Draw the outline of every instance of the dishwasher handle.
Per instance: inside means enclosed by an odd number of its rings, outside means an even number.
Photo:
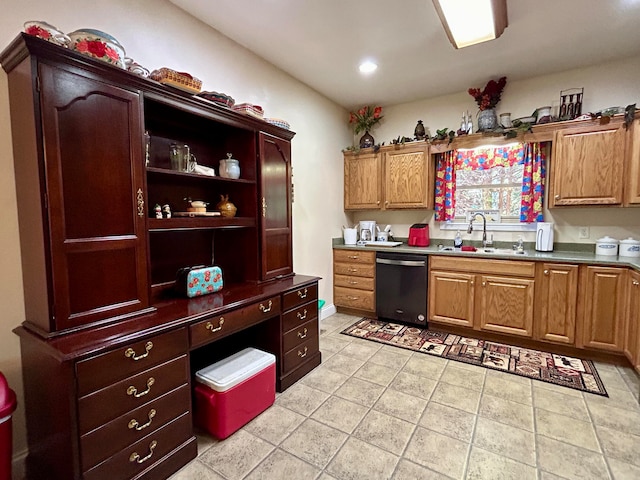
[[[403,266],[418,267],[426,267],[426,261],[422,260],[395,260],[380,258],[376,258],[376,263],[382,264],[395,265]]]

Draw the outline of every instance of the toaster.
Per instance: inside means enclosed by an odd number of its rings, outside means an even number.
[[[428,224],[413,224],[410,228],[409,232],[408,245],[410,246],[425,247],[429,246],[430,242],[429,233],[429,228]]]

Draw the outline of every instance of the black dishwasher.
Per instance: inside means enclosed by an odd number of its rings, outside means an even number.
[[[396,321],[423,326],[427,326],[427,290],[428,274],[427,257],[423,255],[411,254],[396,252],[376,252],[376,312],[378,319]]]

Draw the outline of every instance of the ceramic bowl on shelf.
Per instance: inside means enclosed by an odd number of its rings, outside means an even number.
[[[46,22],[42,21],[29,21],[24,23],[24,32],[28,34],[48,41],[55,44],[66,47],[70,44],[70,37],[60,30]]]
[[[102,31],[91,29],[82,29],[69,33],[70,43],[69,48],[86,55],[100,60],[123,69],[126,69],[125,61],[126,55],[124,47],[112,36]]]
[[[129,72],[144,78],[149,77],[150,73],[148,69],[136,62],[130,57],[125,57],[125,67]]]
[[[212,91],[202,91],[195,96],[200,97],[215,103],[229,108],[234,106],[235,100],[230,96],[223,93]]]

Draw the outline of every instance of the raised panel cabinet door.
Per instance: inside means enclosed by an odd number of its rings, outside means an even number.
[[[433,208],[433,171],[429,168],[430,162],[428,151],[428,146],[421,146],[416,148],[385,152],[384,157],[384,209],[417,208]]]
[[[550,207],[586,205],[621,205],[623,200],[623,178],[625,162],[625,147],[626,131],[621,120],[609,124],[556,131],[551,162],[551,193],[549,199]]]
[[[633,271],[629,271],[628,292],[628,305],[626,321],[625,344],[624,352],[627,357],[636,370],[640,370],[640,272]]]
[[[345,154],[344,159],[344,210],[377,209],[381,208],[382,190],[382,185],[381,154]]]
[[[479,287],[480,329],[490,331],[524,337],[532,337],[533,324],[534,280],[528,279],[482,275]]]
[[[579,267],[575,265],[544,263],[537,266],[541,270],[536,280],[536,293],[537,299],[536,308],[540,310],[537,320],[538,324],[537,335],[538,339],[567,344],[574,344],[575,338],[576,306],[577,300],[578,278]]]
[[[592,266],[583,266],[580,275],[580,288],[578,302],[578,321],[577,330],[580,334],[577,339],[577,346],[611,351],[622,352],[624,347],[625,310],[627,269],[623,268]]]
[[[631,140],[627,143],[629,150],[627,153],[628,165],[628,171],[625,195],[625,205],[640,205],[640,119],[633,121],[633,127],[627,132]]]
[[[474,323],[475,274],[470,274],[435,271],[431,271],[429,282],[429,320],[436,322],[467,327],[473,327]]]
[[[58,330],[81,326],[104,319],[128,314],[144,309],[149,305],[146,222],[148,208],[145,204],[142,136],[141,99],[138,94],[41,63],[39,67],[41,114],[44,147],[48,224],[50,239],[53,295],[54,299],[52,329]]]
[[[261,261],[261,279],[266,280],[293,273],[292,244],[291,187],[291,147],[290,142],[261,132],[259,136],[259,172],[261,203],[259,207],[260,215]]]

